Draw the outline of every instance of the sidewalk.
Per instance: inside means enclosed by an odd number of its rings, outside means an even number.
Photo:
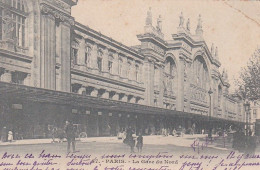
[[[48,139],[27,139],[19,140],[15,140],[12,142],[0,142],[0,146],[4,146],[21,145],[26,145],[43,144],[50,144],[52,143],[52,139],[50,138],[46,138]],[[116,141],[121,141],[114,137],[92,137],[88,138],[80,138],[82,139],[77,138],[76,141],[81,142],[108,142],[110,141],[114,143]],[[54,140],[57,141],[54,143],[58,143],[58,139]],[[66,142],[66,140],[63,141]]]
[[[144,138],[145,144],[158,145],[173,145],[185,147],[190,147],[190,146],[193,142],[195,139],[199,139],[202,143],[204,138],[205,140],[206,135],[196,134],[194,135],[184,135],[183,137],[169,136],[156,135],[148,136],[144,136]],[[0,146],[5,146],[20,145],[24,145],[43,144],[51,144],[53,139],[49,138],[47,139],[31,139],[17,140],[10,143],[11,142],[0,142]],[[121,142],[123,141],[116,138],[118,137],[115,136],[111,137],[91,137],[87,138],[75,139],[79,142],[84,143],[94,142],[107,143],[123,143]],[[209,145],[209,147],[215,147],[217,146]],[[222,149],[224,148],[218,147],[216,147]],[[56,141],[58,141],[57,138]]]

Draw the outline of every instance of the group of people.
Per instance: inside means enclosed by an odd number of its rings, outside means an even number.
[[[138,134],[140,135],[136,138],[134,135],[134,132],[132,128],[131,127],[127,129],[126,133],[126,137],[123,141],[123,143],[124,143],[130,146],[131,153],[135,152],[134,151],[134,148],[136,145],[138,152],[142,152],[143,144],[143,137],[141,133]],[[137,141],[137,142],[136,144],[135,137]]]
[[[257,146],[257,137],[253,135],[252,131],[250,130],[249,130],[247,135],[245,135],[245,132],[241,129],[243,128],[238,128],[236,132],[233,135],[233,142],[232,147],[240,152],[245,152],[250,154],[254,154]]]
[[[1,141],[4,142],[11,142],[15,139],[14,138],[12,130],[9,130],[5,127],[4,126],[1,132]]]

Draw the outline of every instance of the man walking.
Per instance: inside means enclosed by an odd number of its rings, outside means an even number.
[[[74,153],[75,151],[75,135],[76,137],[75,133],[75,129],[72,123],[71,125],[71,122],[67,121],[66,121],[65,131],[67,138],[68,145],[67,146],[67,151],[69,154],[70,150],[70,145],[72,145],[72,149]]]

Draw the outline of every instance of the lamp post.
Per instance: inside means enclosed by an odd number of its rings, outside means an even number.
[[[212,131],[210,123],[211,119],[211,95],[213,92],[211,89],[211,87],[208,92],[209,96],[209,112],[208,119],[209,127],[208,125],[209,129],[209,133],[208,136],[211,140],[212,138]]]
[[[249,118],[250,104],[247,100],[244,105],[245,109],[246,117],[246,136],[248,136],[248,132],[249,124],[248,120]]]

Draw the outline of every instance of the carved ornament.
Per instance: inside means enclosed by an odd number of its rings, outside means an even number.
[[[44,14],[48,14],[54,16],[52,17],[56,17],[54,18],[61,21],[61,22],[65,22],[71,25],[74,25],[75,23],[73,18],[72,17],[65,14],[45,4],[41,4],[41,12]]]

